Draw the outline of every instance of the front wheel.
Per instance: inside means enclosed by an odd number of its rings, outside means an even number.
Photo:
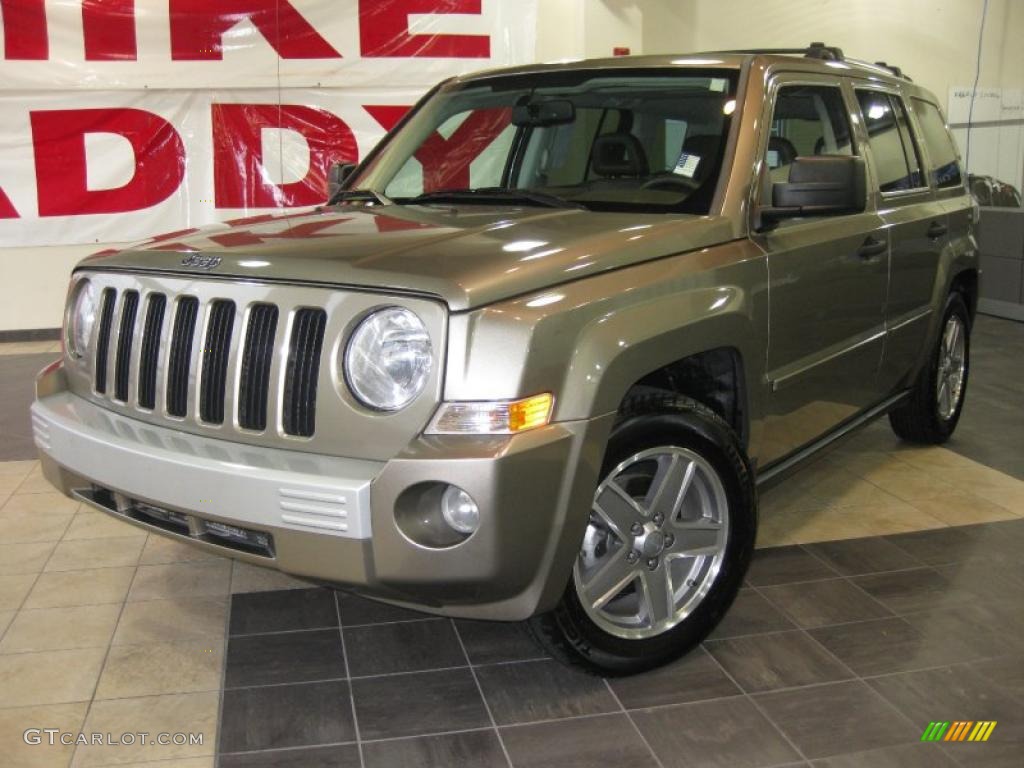
[[[691,400],[661,393],[636,397],[624,406],[622,417],[613,431],[582,543],[567,589],[555,610],[530,621],[534,635],[557,658],[592,671],[614,675],[634,673],[667,663],[697,645],[716,625],[734,599],[750,561],[756,530],[756,494],[742,448],[732,430],[710,410]]]
[[[955,430],[961,414],[968,380],[971,318],[966,305],[960,293],[951,293],[946,303],[939,339],[926,367],[922,371],[908,399],[889,415],[891,427],[898,437],[907,441],[928,444],[940,444],[946,442]]]

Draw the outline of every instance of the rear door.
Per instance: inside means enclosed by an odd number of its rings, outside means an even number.
[[[826,433],[879,400],[877,376],[883,350],[884,314],[889,267],[887,234],[877,213],[870,208],[853,215],[812,216],[783,220],[773,228],[752,235],[766,252],[769,271],[770,339],[767,361],[770,397],[762,454],[763,464],[784,457]],[[771,130],[761,132],[759,204],[771,204],[771,182],[786,182],[793,158],[808,155],[861,153],[851,128],[852,92],[840,86],[838,79],[806,74],[778,75],[771,84],[764,119]]]
[[[911,371],[926,341],[931,315],[932,297],[941,249],[948,243],[948,222],[944,209],[936,200],[925,173],[922,149],[911,128],[908,105],[896,89],[863,82],[854,86],[861,117],[860,122],[868,146],[878,189],[878,211],[888,231],[891,245],[891,275],[886,311],[887,338],[879,384],[887,392],[899,386]]]

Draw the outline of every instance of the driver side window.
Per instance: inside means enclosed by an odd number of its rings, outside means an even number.
[[[770,202],[770,183],[789,181],[790,166],[797,157],[816,155],[855,155],[848,114],[839,86],[818,85],[789,85],[781,87],[778,91],[771,123],[771,130],[765,154],[768,182],[765,186],[765,203]]]

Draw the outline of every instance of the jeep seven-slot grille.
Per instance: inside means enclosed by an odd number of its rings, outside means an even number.
[[[134,289],[120,291],[107,287],[102,294],[93,373],[95,391],[125,405],[132,396],[140,409],[157,410],[162,397],[166,415],[184,419],[195,418],[209,426],[231,422],[227,404],[233,403],[240,429],[266,431],[273,413],[285,435],[311,438],[315,432],[317,387],[327,319],[325,310],[308,306],[286,311],[292,322],[282,320],[282,307],[267,302],[253,303],[244,312],[230,299],[203,300],[186,294],[175,299],[158,292],[144,293]],[[276,360],[280,360],[283,377],[272,381],[271,374]],[[235,316],[246,318],[240,333],[235,333]],[[113,394],[108,394],[108,369],[113,377]],[[194,371],[193,353],[198,345],[198,371]],[[199,411],[190,416],[190,404]],[[237,381],[237,398],[231,395]]]
[[[138,403],[141,408],[154,410],[156,402],[158,361],[161,348],[160,342],[166,305],[166,296],[154,293],[149,296],[140,357],[138,389]]]
[[[251,307],[242,360],[238,409],[239,422],[242,428],[260,431],[266,429],[270,370],[273,357],[274,345],[279,313],[277,306],[269,304],[256,304]]]
[[[283,425],[287,434],[305,437],[313,436],[315,429],[315,410],[320,357],[326,323],[326,313],[320,309],[305,308],[296,312],[293,323],[286,373],[284,396]]]
[[[115,366],[115,399],[127,403],[130,377],[131,353],[133,344],[134,330],[139,298],[138,291],[126,291],[123,296]]]
[[[187,412],[189,381],[192,348],[199,305],[198,299],[194,297],[183,297],[179,300],[172,333],[168,365],[166,393],[166,407],[169,414],[176,417],[185,417]]]
[[[200,416],[203,421],[212,424],[220,424],[224,422],[225,391],[231,339],[235,313],[235,305],[233,301],[217,300],[211,306],[205,345],[203,351],[202,372],[200,388]]]

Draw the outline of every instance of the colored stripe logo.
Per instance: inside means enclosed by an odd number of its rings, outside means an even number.
[[[944,741],[949,742],[962,742],[966,741],[977,742],[987,742],[998,721],[932,721],[926,728],[922,734],[921,741],[932,742]]]

